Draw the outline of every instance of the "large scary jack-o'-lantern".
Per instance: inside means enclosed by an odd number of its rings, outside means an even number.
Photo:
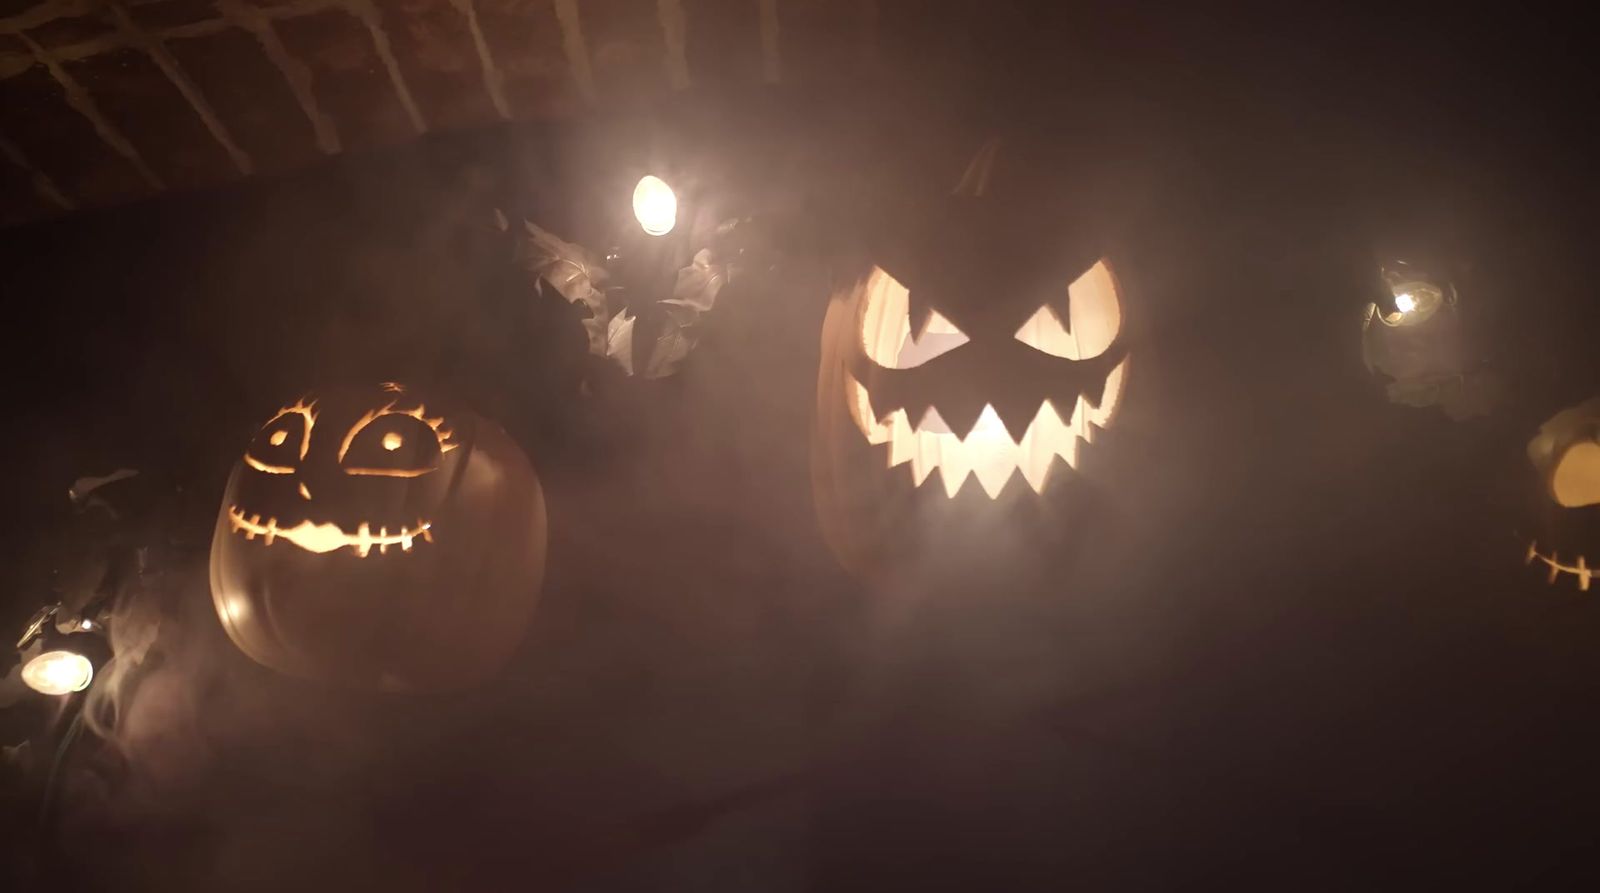
[[[402,691],[442,690],[481,681],[496,671],[519,643],[535,603],[543,574],[546,544],[545,508],[539,481],[521,450],[498,425],[390,382],[380,387],[335,389],[302,397],[270,418],[251,442],[229,478],[211,549],[211,586],[216,609],[231,639],[256,661],[285,673],[358,687]]]
[[[947,513],[959,502],[980,513],[1043,497],[1076,474],[1084,447],[1113,422],[1126,384],[1130,358],[1123,334],[1123,294],[1110,262],[1080,239],[1050,240],[1051,227],[987,194],[998,146],[990,142],[973,161],[959,185],[907,246],[888,246],[859,274],[837,288],[824,321],[812,448],[813,486],[820,519],[828,541],[847,566],[860,570],[907,543],[910,514]]]
[[[1588,592],[1600,558],[1600,397],[1559,412],[1544,424],[1528,446],[1528,454],[1541,485],[1537,498],[1536,525],[1526,549],[1525,561],[1542,573],[1551,585],[1569,576],[1580,590]]]

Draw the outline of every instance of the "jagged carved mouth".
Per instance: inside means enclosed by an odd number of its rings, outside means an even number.
[[[334,523],[313,523],[307,519],[288,527],[280,527],[276,518],[269,518],[264,522],[259,514],[249,515],[235,505],[227,509],[233,532],[243,534],[248,541],[260,536],[268,547],[280,538],[308,551],[321,554],[348,547],[359,557],[365,557],[375,548],[384,555],[390,546],[399,546],[402,552],[411,552],[416,540],[432,543],[431,522],[419,519],[414,526],[402,526],[393,534],[386,525],[373,534],[369,523],[360,523],[355,533],[348,533]]]
[[[1079,441],[1091,442],[1094,429],[1107,427],[1116,409],[1127,361],[1123,359],[1107,377],[1101,403],[1095,407],[1080,395],[1065,420],[1048,400],[1043,402],[1022,438],[1014,441],[992,405],[985,406],[977,422],[964,438],[957,437],[932,407],[914,428],[904,409],[895,410],[881,421],[875,419],[867,391],[853,376],[848,376],[855,421],[871,444],[888,444],[890,468],[909,462],[916,485],[920,487],[935,469],[939,469],[947,495],[953,499],[969,475],[975,476],[990,499],[997,499],[1011,476],[1019,472],[1035,493],[1043,493],[1055,458],[1059,456],[1069,467],[1076,468]]]
[[[1554,552],[1547,556],[1537,550],[1537,542],[1530,542],[1525,560],[1530,566],[1536,560],[1548,567],[1548,583],[1553,584],[1565,573],[1574,575],[1577,579],[1580,591],[1588,591],[1594,571],[1587,563],[1584,555],[1578,555],[1575,564],[1568,564],[1561,561],[1558,554]]]

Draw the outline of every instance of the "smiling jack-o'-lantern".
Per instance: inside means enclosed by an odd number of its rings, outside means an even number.
[[[244,652],[261,663],[289,674],[384,690],[437,690],[469,684],[492,675],[516,647],[531,614],[543,574],[546,541],[545,510],[540,484],[522,451],[498,426],[469,412],[454,410],[391,382],[377,388],[345,388],[302,397],[270,418],[250,444],[229,480],[213,539],[210,580],[216,609],[229,635]]]
[[[1528,446],[1528,454],[1542,486],[1538,498],[1537,525],[1526,549],[1526,562],[1544,573],[1550,584],[1570,575],[1580,590],[1588,592],[1600,560],[1600,397],[1559,412],[1544,424]]]
[[[1036,501],[1079,470],[1082,448],[1113,422],[1126,384],[1130,356],[1123,335],[1123,294],[1110,263],[1081,238],[1049,239],[1057,229],[987,195],[998,149],[992,142],[973,160],[961,182],[908,244],[884,246],[865,270],[837,289],[824,321],[812,453],[814,496],[827,540],[848,567],[865,568],[915,535],[906,530],[915,505],[939,514],[960,501],[972,512],[1004,511],[1019,500]]]

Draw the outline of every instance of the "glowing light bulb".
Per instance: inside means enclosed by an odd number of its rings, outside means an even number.
[[[1408,292],[1402,292],[1395,295],[1395,307],[1402,313],[1409,313],[1413,311],[1417,308],[1417,302],[1413,295]]]
[[[41,653],[31,660],[23,669],[21,675],[24,682],[33,690],[45,695],[62,695],[84,690],[92,681],[93,667],[89,660],[82,655],[73,652],[58,650]]]
[[[666,182],[654,175],[646,175],[638,183],[633,194],[633,208],[636,219],[647,234],[659,236],[671,232],[676,223],[677,200],[674,192]]]

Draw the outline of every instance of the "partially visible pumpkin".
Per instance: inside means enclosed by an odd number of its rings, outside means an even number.
[[[257,662],[289,674],[357,687],[399,691],[441,690],[472,684],[492,676],[516,648],[531,617],[544,571],[547,520],[540,483],[522,451],[499,426],[466,410],[451,408],[422,393],[392,383],[372,388],[342,388],[304,396],[269,418],[246,450],[229,480],[211,547],[211,587],[218,615],[232,640]]]
[[[1537,481],[1534,529],[1529,536],[1524,559],[1552,584],[1570,578],[1580,591],[1589,591],[1600,557],[1600,397],[1561,411],[1544,423],[1527,448]]]

